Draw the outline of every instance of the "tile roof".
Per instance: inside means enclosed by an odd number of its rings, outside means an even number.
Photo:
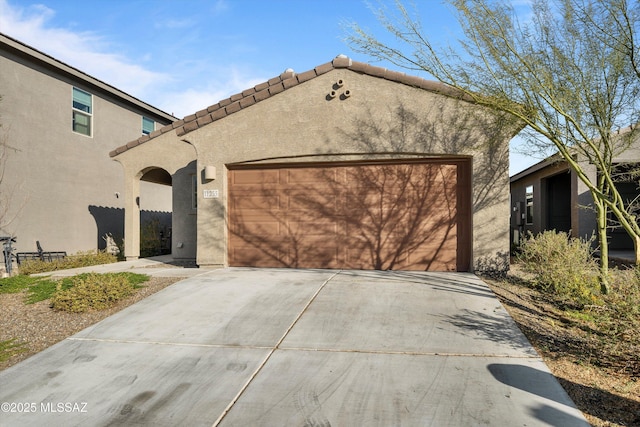
[[[114,157],[128,150],[144,143],[162,134],[175,130],[177,136],[182,136],[201,127],[241,110],[304,82],[326,73],[335,69],[345,68],[360,73],[415,87],[447,96],[467,99],[462,93],[451,87],[441,83],[371,65],[366,63],[354,61],[343,55],[339,55],[333,61],[320,65],[309,71],[298,73],[288,69],[278,76],[244,91],[222,100],[215,104],[163,127],[126,144],[110,152],[110,156]]]

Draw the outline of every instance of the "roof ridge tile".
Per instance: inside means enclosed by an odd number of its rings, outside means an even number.
[[[317,77],[317,74],[314,68],[311,70],[297,74],[297,79],[298,83],[302,83],[303,82],[311,79]]]
[[[328,62],[320,65],[314,68],[315,72],[317,76],[324,74],[334,69],[334,66],[332,62]]]

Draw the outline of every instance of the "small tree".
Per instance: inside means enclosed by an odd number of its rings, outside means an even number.
[[[520,22],[512,5],[505,0],[447,0],[455,9],[465,37],[456,48],[438,49],[425,37],[420,22],[397,0],[396,16],[383,11],[378,14],[380,21],[399,43],[397,47],[385,44],[353,23],[350,27],[352,31],[348,39],[356,50],[411,70],[425,71],[440,81],[460,90],[477,103],[513,116],[527,123],[525,134],[531,148],[548,151],[551,146],[556,149],[592,194],[597,215],[598,235],[601,250],[600,279],[603,292],[608,292],[607,216],[610,211],[634,240],[636,259],[640,263],[640,227],[632,209],[624,201],[615,185],[613,170],[615,158],[628,149],[638,136],[638,127],[632,127],[621,134],[616,130],[638,121],[640,98],[639,50],[636,44],[640,19],[638,3],[633,8],[624,0],[559,0],[552,5],[547,0],[532,0],[531,21]],[[597,170],[597,179],[591,179],[583,164],[593,164]]]

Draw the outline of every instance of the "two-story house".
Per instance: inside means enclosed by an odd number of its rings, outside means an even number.
[[[36,240],[47,250],[65,251],[72,253],[103,248],[105,244],[103,237],[108,233],[121,238],[124,232],[123,172],[121,166],[109,158],[109,152],[124,141],[135,139],[173,122],[176,118],[108,84],[0,32],[0,136],[3,148],[0,189],[0,235],[17,237],[16,249],[20,251],[36,251]],[[148,176],[142,183],[142,194],[138,201],[141,210],[149,215],[157,214],[164,222],[171,211],[171,187],[152,183],[163,180]]]

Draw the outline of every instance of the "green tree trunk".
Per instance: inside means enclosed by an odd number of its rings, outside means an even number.
[[[609,277],[609,257],[607,233],[607,215],[608,211],[607,207],[599,200],[595,202],[599,205],[597,211],[597,230],[600,249],[599,272],[599,276],[601,293],[605,295],[610,292]]]

